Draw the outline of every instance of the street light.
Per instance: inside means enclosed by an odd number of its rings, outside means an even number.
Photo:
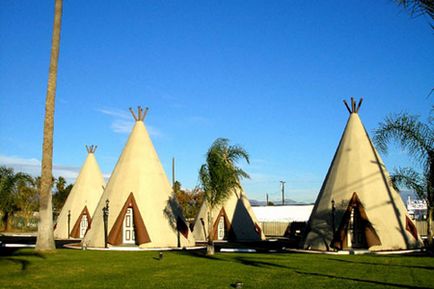
[[[109,206],[109,201],[107,198],[105,208],[104,206],[102,210],[103,212],[104,230],[104,238],[105,248],[108,248],[107,242],[108,236],[108,224]]]

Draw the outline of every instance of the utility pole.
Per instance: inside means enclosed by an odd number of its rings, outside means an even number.
[[[175,188],[175,157],[173,157],[172,160],[172,189],[174,192]]]
[[[285,183],[287,182],[283,181],[280,181],[281,185],[282,202],[282,205],[286,204],[285,203],[285,199],[284,201],[285,195],[284,197],[285,189]]]

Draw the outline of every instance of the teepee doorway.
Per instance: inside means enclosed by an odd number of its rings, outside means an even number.
[[[126,212],[124,219],[123,226],[123,243],[126,244],[135,244],[135,234],[133,218],[133,208],[129,207]]]
[[[365,248],[367,249],[365,234],[364,222],[362,217],[361,216],[360,209],[356,204],[352,206],[348,232],[349,235],[347,239],[348,243],[348,248],[356,248],[354,249],[361,248],[359,249]]]
[[[82,238],[83,238],[88,228],[88,221],[87,214],[83,213],[80,223],[80,232],[79,237]]]
[[[332,247],[339,250],[346,249],[368,249],[372,246],[377,245],[381,245],[381,242],[374,228],[369,220],[365,209],[363,205],[355,192],[354,192],[346,210],[343,215],[338,231],[334,235],[332,243]]]

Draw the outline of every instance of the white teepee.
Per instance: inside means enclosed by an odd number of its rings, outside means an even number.
[[[213,228],[213,232],[214,240],[248,241],[255,241],[264,240],[265,236],[257,219],[252,209],[249,201],[245,194],[242,190],[237,190],[236,192],[232,193],[226,201],[221,205],[214,208],[212,212],[212,216],[214,221]],[[206,241],[208,237],[208,221],[209,209],[205,201],[204,201],[195,220],[193,230],[193,234],[196,241]]]
[[[82,238],[91,225],[92,221],[91,216],[93,213],[103,192],[105,183],[104,179],[94,155],[97,146],[86,146],[88,155],[81,169],[73,187],[69,194],[61,211],[57,219],[54,235],[56,239]]]
[[[107,240],[109,246],[135,245],[144,248],[153,248],[185,246],[193,246],[194,242],[192,235],[186,224],[181,211],[172,195],[172,189],[144,124],[144,120],[147,111],[139,107],[137,117],[130,108],[135,120],[135,124],[110,178],[94,214],[92,226],[83,240],[83,245],[93,247],[105,247],[103,208],[108,204]]]
[[[390,177],[383,162],[373,145],[358,115],[362,99],[357,106],[355,101],[351,98],[351,107],[345,102],[350,115],[338,147],[311,214],[305,234],[301,244],[304,249],[324,250],[357,248],[368,249],[372,251],[409,249],[421,247],[422,243],[413,223],[409,217],[400,195],[396,192],[391,184]]]

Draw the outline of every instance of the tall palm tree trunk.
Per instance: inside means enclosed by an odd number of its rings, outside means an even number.
[[[210,205],[210,210],[208,214],[208,235],[207,254],[209,256],[214,255],[215,251],[214,244],[214,234],[213,221],[212,208]]]
[[[51,189],[52,183],[52,166],[53,144],[54,116],[55,100],[57,76],[58,59],[59,53],[62,10],[63,5],[62,0],[55,0],[55,10],[53,31],[52,40],[51,53],[46,101],[45,112],[42,161],[39,217],[38,232],[36,246],[36,250],[41,251],[46,251],[55,250],[53,230],[52,199]]]
[[[427,233],[428,247],[432,248],[433,246],[433,242],[432,225],[433,212],[433,208],[432,206],[428,204],[427,207]]]

